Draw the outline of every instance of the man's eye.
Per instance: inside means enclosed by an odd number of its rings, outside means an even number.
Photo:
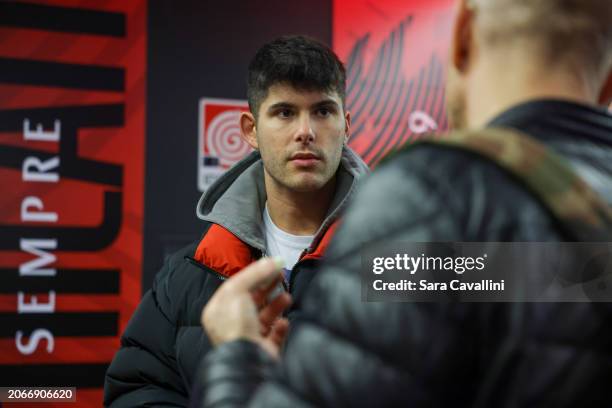
[[[332,113],[330,109],[326,108],[318,108],[316,112],[318,116],[324,117],[328,117]]]
[[[287,118],[291,117],[293,113],[291,110],[287,109],[282,109],[277,112],[277,115],[282,118]]]

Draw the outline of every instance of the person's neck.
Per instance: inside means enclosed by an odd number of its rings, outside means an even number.
[[[296,235],[314,235],[317,231],[323,222],[334,197],[336,177],[334,176],[322,189],[311,192],[300,192],[292,191],[279,185],[271,177],[266,174],[265,179],[267,198],[267,206],[270,217],[276,226],[288,233]]]
[[[588,104],[595,104],[597,98],[593,90],[589,89],[588,82],[580,80],[561,71],[539,71],[527,63],[511,64],[507,62],[519,57],[507,56],[505,61],[497,60],[488,62],[482,62],[471,76],[472,83],[468,83],[467,106],[467,127],[472,128],[483,127],[501,113],[518,104],[538,99],[554,99],[571,101]]]

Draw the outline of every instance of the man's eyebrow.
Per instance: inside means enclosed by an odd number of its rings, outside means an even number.
[[[297,106],[288,102],[281,101],[273,104],[268,107],[266,111],[271,112],[280,109],[295,109]],[[325,107],[334,107],[339,108],[339,104],[335,100],[331,99],[325,99],[315,103],[310,107],[313,109]]]
[[[331,106],[339,108],[339,105],[335,100],[331,99],[326,99],[313,104],[313,108],[329,107]]]
[[[267,111],[272,111],[278,109],[292,109],[296,106],[287,102],[281,102],[283,101],[272,104],[268,107]]]

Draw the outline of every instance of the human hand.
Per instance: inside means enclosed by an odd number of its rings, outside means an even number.
[[[281,285],[282,277],[281,271],[283,265],[282,261],[276,258],[263,258],[247,267],[223,283],[211,298],[203,310],[201,318],[201,322],[213,345],[217,346],[223,343],[239,339],[248,339],[258,344],[273,356],[278,357],[280,348],[288,330],[288,320],[280,317],[284,309],[290,305],[291,297],[287,292],[283,291],[276,297],[277,287]]]

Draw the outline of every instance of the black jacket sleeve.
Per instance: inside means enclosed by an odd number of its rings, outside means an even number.
[[[275,364],[275,360],[254,343],[247,340],[238,340],[223,345],[217,349],[215,353],[210,353],[205,359],[210,366],[215,368],[201,373],[206,377],[200,380],[209,385],[205,393],[201,393],[202,387],[197,387],[191,406],[197,407],[201,401],[206,406],[245,406],[259,384],[270,376]]]
[[[169,283],[174,267],[175,257],[170,257],[156,277],[152,289],[146,293],[129,323],[121,338],[121,347],[115,356],[106,374],[104,392],[104,406],[119,407],[152,406],[186,406],[188,402],[188,395],[177,367],[175,356],[176,319],[172,315],[171,295],[169,297]]]

